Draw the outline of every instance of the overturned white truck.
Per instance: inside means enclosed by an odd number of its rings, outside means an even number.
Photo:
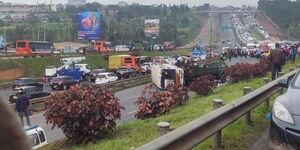
[[[155,64],[157,65],[153,65],[151,69],[151,74],[152,82],[160,89],[166,89],[169,84],[173,84],[177,86],[183,86],[184,84],[184,70],[174,65],[166,64]]]

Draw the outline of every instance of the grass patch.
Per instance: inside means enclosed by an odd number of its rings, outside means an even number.
[[[249,86],[253,89],[256,89],[264,85],[262,78],[258,78],[248,81],[244,81],[234,84],[229,84],[216,88],[214,93],[211,95],[206,97],[194,95],[190,97],[190,99],[185,105],[174,108],[171,112],[166,115],[155,118],[143,120],[137,120],[129,123],[125,123],[117,126],[117,135],[109,139],[105,139],[100,141],[95,144],[76,146],[62,146],[58,144],[51,144],[43,148],[44,150],[53,149],[72,149],[76,150],[91,149],[115,149],[113,150],[129,149],[132,147],[138,147],[149,142],[157,137],[156,129],[156,125],[158,122],[165,121],[170,122],[172,127],[177,128],[212,111],[212,99],[219,98],[223,99],[224,103],[229,103],[244,95],[243,94],[243,87]],[[245,149],[253,139],[257,135],[268,125],[269,121],[265,119],[265,113],[270,112],[270,108],[266,108],[263,104],[252,111],[252,119],[255,125],[253,128],[245,125],[243,118],[240,119],[223,130],[223,144],[226,146],[225,149]],[[210,138],[193,149],[202,150],[211,149],[211,139]],[[295,66],[300,63],[300,59],[297,59],[297,63],[293,64],[289,62],[285,65],[283,70],[286,74],[289,68]],[[268,77],[270,77],[269,73]]]

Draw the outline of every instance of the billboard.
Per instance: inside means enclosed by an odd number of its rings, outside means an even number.
[[[160,20],[158,19],[145,19],[145,31],[144,31],[146,36],[148,37],[151,36],[158,36],[159,34],[159,28],[160,30],[159,25]]]
[[[100,28],[101,22],[101,16],[100,12],[79,12],[77,15],[77,39],[80,40],[97,40],[100,38],[101,26]]]

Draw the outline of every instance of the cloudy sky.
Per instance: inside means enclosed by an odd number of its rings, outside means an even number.
[[[130,4],[136,2],[134,3],[147,4],[145,5],[159,4],[163,3],[164,4],[187,4],[191,6],[195,6],[201,5],[204,3],[209,3],[213,5],[222,6],[240,6],[244,5],[257,6],[257,4],[258,0],[123,0],[126,2]],[[35,4],[38,2],[40,3],[44,3],[49,4],[50,2],[50,0],[0,0],[0,1],[14,3],[18,3]],[[95,1],[104,4],[113,4],[117,3],[122,0],[87,0],[87,2],[93,2]],[[66,0],[52,0],[54,4],[61,3],[65,3],[68,1]]]

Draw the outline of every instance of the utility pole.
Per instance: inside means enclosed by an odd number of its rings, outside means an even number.
[[[44,32],[44,36],[43,39],[45,43],[46,40],[46,33],[45,26],[45,22],[43,22]]]

